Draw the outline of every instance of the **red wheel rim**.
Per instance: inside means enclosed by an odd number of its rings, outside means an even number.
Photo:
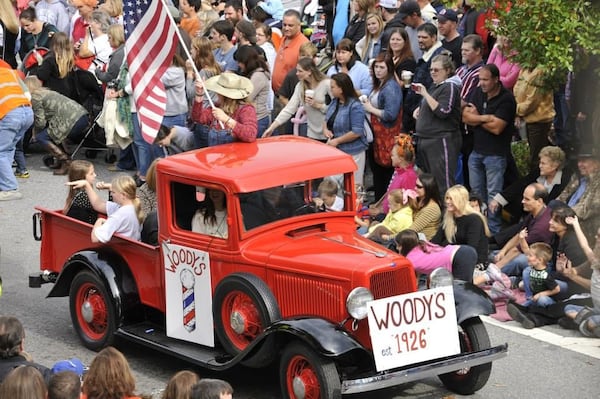
[[[288,365],[286,374],[287,390],[291,398],[306,399],[318,399],[320,396],[320,386],[317,373],[307,359],[300,355],[295,355],[290,361]]]
[[[78,322],[84,334],[93,340],[101,340],[106,333],[108,326],[108,308],[103,296],[97,287],[93,284],[89,283],[85,283],[78,289],[75,303]]]
[[[224,330],[231,343],[240,351],[244,350],[258,335],[262,332],[263,328],[260,317],[260,312],[251,297],[244,293],[239,291],[233,291],[226,295],[223,301],[221,309],[221,317]]]

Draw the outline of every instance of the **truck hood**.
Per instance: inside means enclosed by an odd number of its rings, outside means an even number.
[[[286,269],[296,268],[304,273],[309,273],[314,266],[318,266],[318,274],[325,274],[338,278],[344,275],[349,276],[349,271],[354,271],[360,268],[361,273],[385,267],[394,267],[401,262],[406,263],[405,258],[357,234],[354,225],[343,222],[327,222],[291,229],[276,229],[249,241],[242,252],[249,262],[265,264],[268,268],[277,268],[277,265],[286,264]]]

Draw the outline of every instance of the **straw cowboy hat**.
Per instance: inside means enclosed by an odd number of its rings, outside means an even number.
[[[204,85],[206,89],[222,95],[225,97],[233,99],[242,99],[248,97],[254,89],[252,82],[247,78],[228,72],[207,79]]]

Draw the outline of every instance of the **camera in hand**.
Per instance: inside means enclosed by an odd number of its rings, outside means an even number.
[[[118,87],[119,81],[116,79],[112,80],[107,83],[107,88],[110,89],[116,90]]]

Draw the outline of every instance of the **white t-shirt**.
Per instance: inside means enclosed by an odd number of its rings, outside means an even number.
[[[107,215],[108,217],[105,223],[101,226],[94,229],[94,233],[100,242],[104,243],[108,242],[115,233],[123,235],[136,240],[140,240],[141,234],[141,226],[138,220],[134,206],[130,205],[120,206],[116,203],[108,200],[106,204]]]
[[[344,202],[342,198],[338,196],[336,196],[336,198],[332,206],[331,207],[327,207],[327,210],[334,211],[342,211],[344,207]]]
[[[192,220],[192,231],[221,238],[227,238],[228,234],[228,229],[226,217],[227,217],[227,211],[215,211],[216,220],[215,224],[205,223],[204,218],[204,214],[202,210],[197,210]]]

